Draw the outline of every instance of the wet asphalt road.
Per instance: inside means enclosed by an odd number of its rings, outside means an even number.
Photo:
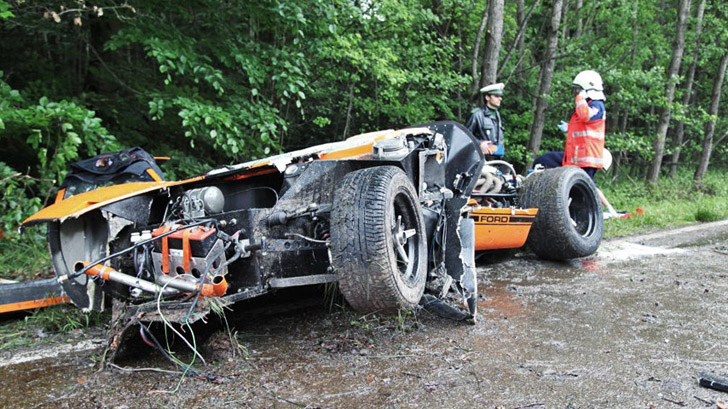
[[[235,326],[248,357],[220,361],[197,369],[222,377],[222,385],[187,377],[178,387],[179,375],[156,372],[124,372],[114,369],[98,372],[94,366],[101,352],[96,349],[0,367],[0,408],[92,408],[182,407],[349,408],[716,408],[719,401],[728,402],[728,393],[699,387],[695,373],[702,371],[728,374],[728,221],[604,242],[596,256],[564,263],[544,262],[524,252],[487,258],[479,265],[480,319],[476,326],[446,321],[424,312],[400,319],[363,316],[338,308],[314,307],[256,320],[241,321]],[[123,363],[124,367],[175,369],[154,354]]]

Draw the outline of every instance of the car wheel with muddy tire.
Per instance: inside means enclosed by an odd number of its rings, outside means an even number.
[[[539,208],[526,243],[538,257],[551,260],[562,260],[587,256],[595,253],[601,242],[603,231],[603,213],[596,186],[589,176],[580,168],[571,165],[534,173],[527,177],[520,193],[520,203],[525,208]]]
[[[334,204],[331,215],[331,248],[332,262],[339,280],[339,288],[344,297],[353,308],[361,312],[374,312],[395,313],[399,308],[412,309],[418,304],[425,288],[427,253],[423,215],[415,189],[407,176],[401,169],[391,166],[380,166],[355,171],[346,175],[339,184],[334,194]]]

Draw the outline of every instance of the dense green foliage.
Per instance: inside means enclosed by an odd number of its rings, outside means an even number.
[[[275,0],[171,2],[163,0],[75,2],[0,0],[0,92],[0,228],[8,236],[19,222],[53,198],[54,190],[71,161],[123,147],[141,146],[155,155],[173,157],[164,169],[169,179],[197,174],[212,165],[233,163],[352,136],[358,133],[444,119],[464,122],[478,102],[471,95],[471,58],[486,1],[359,0]],[[693,97],[687,106],[681,106],[683,78],[667,79],[664,71],[670,60],[678,2],[661,0],[636,1],[612,0],[585,3],[580,11],[569,1],[564,13],[541,151],[561,149],[564,138],[555,125],[572,113],[571,80],[578,71],[592,68],[602,73],[606,84],[608,120],[607,146],[617,155],[613,174],[641,178],[651,157],[657,117],[666,104],[663,92],[668,80],[680,81],[673,108],[673,121],[685,121],[686,131],[680,166],[684,173],[693,168],[700,155],[712,85],[728,36],[728,3],[707,0],[702,36],[695,38],[695,0],[681,72],[686,72],[698,47],[698,62]],[[507,130],[507,160],[520,164],[527,162],[526,149],[552,3],[540,1],[526,27],[522,52],[513,51],[518,31],[517,0],[506,2],[499,80],[507,84],[502,112]],[[712,166],[725,166],[728,153],[724,144],[718,144],[713,152]],[[718,114],[716,140],[728,131],[728,120]],[[527,10],[534,0],[523,1]]]

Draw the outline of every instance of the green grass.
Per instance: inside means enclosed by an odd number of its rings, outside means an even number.
[[[0,352],[11,350],[21,347],[27,347],[51,338],[50,335],[71,333],[72,331],[95,327],[101,327],[110,320],[110,312],[100,313],[96,312],[84,313],[73,305],[68,304],[48,307],[34,310],[22,320],[9,320],[0,324]]]
[[[108,314],[95,312],[85,313],[73,305],[59,305],[34,310],[30,315],[25,317],[23,324],[26,330],[40,330],[48,332],[67,332],[99,325],[107,321]]]
[[[662,175],[657,185],[651,188],[646,186],[643,180],[619,180],[613,183],[603,177],[596,180],[613,206],[617,211],[626,211],[636,215],[628,219],[605,220],[605,237],[616,237],[642,233],[653,230],[724,219],[728,218],[728,180],[725,176],[726,171],[719,169],[709,171],[701,185],[696,185],[692,179],[692,172],[685,171],[678,174],[674,179]],[[644,215],[637,216],[636,208],[644,209]]]
[[[9,234],[4,238],[0,239],[0,278],[21,281],[53,277],[51,266],[50,257],[44,232],[44,228],[35,227],[30,229],[23,235],[13,234]]]

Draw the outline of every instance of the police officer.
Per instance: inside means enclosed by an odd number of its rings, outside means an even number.
[[[483,153],[487,155],[491,155],[500,158],[504,153],[504,130],[501,118],[498,109],[502,101],[504,85],[503,83],[495,83],[479,89],[485,98],[485,105],[473,111],[471,116],[465,125],[475,137],[482,141],[480,146]]]

